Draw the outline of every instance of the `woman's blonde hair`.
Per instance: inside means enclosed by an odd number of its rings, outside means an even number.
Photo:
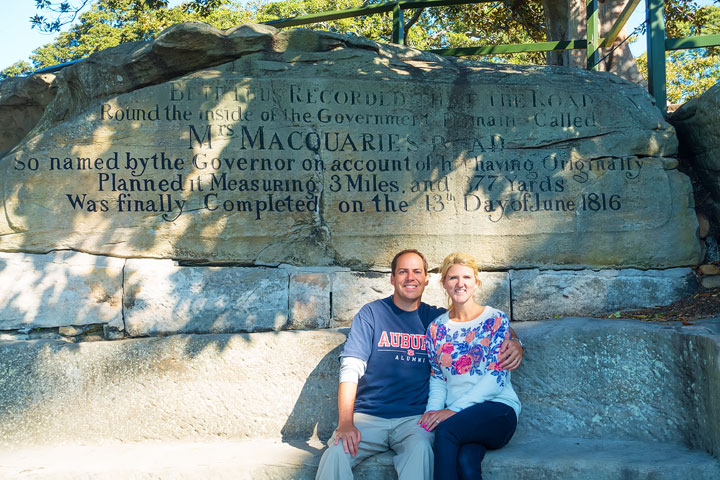
[[[473,256],[464,252],[454,252],[446,256],[441,265],[439,270],[441,274],[441,286],[445,283],[449,269],[455,265],[460,265],[468,267],[473,270],[478,290],[481,286],[481,282],[478,274],[479,268],[477,262]],[[452,308],[452,301],[446,291],[446,297],[448,302],[448,306]]]

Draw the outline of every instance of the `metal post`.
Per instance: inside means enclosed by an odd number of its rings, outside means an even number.
[[[404,44],[404,18],[403,11],[400,6],[399,0],[395,5],[393,9],[393,23],[392,42],[398,44]]]
[[[667,110],[666,75],[664,0],[646,0],[647,42],[648,85],[650,94],[654,97],[657,106],[664,115]]]
[[[586,9],[586,15],[587,21],[586,25],[587,37],[587,69],[597,71],[599,68],[599,52],[598,48],[600,42],[599,27],[598,0],[587,0]]]
[[[606,35],[601,45],[602,48],[608,48],[612,46],[622,29],[626,24],[630,17],[637,7],[640,1],[641,0],[630,0],[625,7],[610,30]]]

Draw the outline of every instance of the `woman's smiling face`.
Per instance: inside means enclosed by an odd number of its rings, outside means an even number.
[[[473,297],[477,283],[474,270],[468,266],[456,264],[449,268],[443,285],[450,298],[454,304],[463,304],[469,299]]]

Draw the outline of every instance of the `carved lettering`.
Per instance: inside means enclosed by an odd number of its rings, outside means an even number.
[[[464,217],[474,225],[515,224],[540,215],[570,224],[577,215],[620,215],[633,209],[639,197],[626,195],[623,189],[648,172],[647,160],[634,157],[586,158],[535,140],[541,130],[551,136],[561,132],[593,132],[609,122],[596,107],[602,101],[580,91],[556,92],[533,88],[471,85],[430,92],[423,84],[382,84],[342,81],[327,84],[305,80],[267,80],[238,78],[214,81],[199,79],[170,82],[153,104],[109,101],[101,105],[96,120],[115,129],[124,124],[132,125],[131,131],[152,129],[154,142],[136,147],[130,142],[105,153],[89,147],[54,151],[45,156],[15,156],[12,169],[27,175],[48,170],[58,177],[67,176],[68,190],[62,197],[68,211],[104,214],[157,215],[170,222],[189,212],[244,217],[254,222],[297,215],[316,216],[327,209],[337,213],[369,216],[406,214],[425,215],[429,222],[448,215]],[[84,191],[72,191],[74,178],[91,175],[94,181],[83,183]],[[390,339],[385,341],[406,348],[404,339]]]

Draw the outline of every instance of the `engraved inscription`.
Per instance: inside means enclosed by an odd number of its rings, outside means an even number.
[[[30,175],[45,171],[65,189],[56,201],[64,205],[64,211],[97,215],[157,215],[168,223],[187,215],[238,216],[251,222],[278,221],[278,225],[288,225],[288,218],[312,218],[331,211],[334,229],[350,228],[356,217],[413,213],[416,221],[429,224],[462,218],[469,233],[501,235],[511,231],[569,231],[581,224],[613,231],[627,229],[634,212],[651,208],[656,211],[635,221],[632,228],[647,229],[664,223],[670,214],[669,206],[661,203],[650,206],[647,198],[631,191],[640,178],[662,176],[662,167],[651,160],[634,157],[589,157],[564,146],[562,142],[579,136],[595,135],[614,122],[599,108],[604,100],[580,91],[557,92],[536,88],[489,85],[436,85],[432,92],[421,83],[266,79],[226,76],[218,80],[195,78],[149,88],[146,95],[122,96],[102,104],[88,119],[102,140],[15,156],[11,167],[19,174]]]

